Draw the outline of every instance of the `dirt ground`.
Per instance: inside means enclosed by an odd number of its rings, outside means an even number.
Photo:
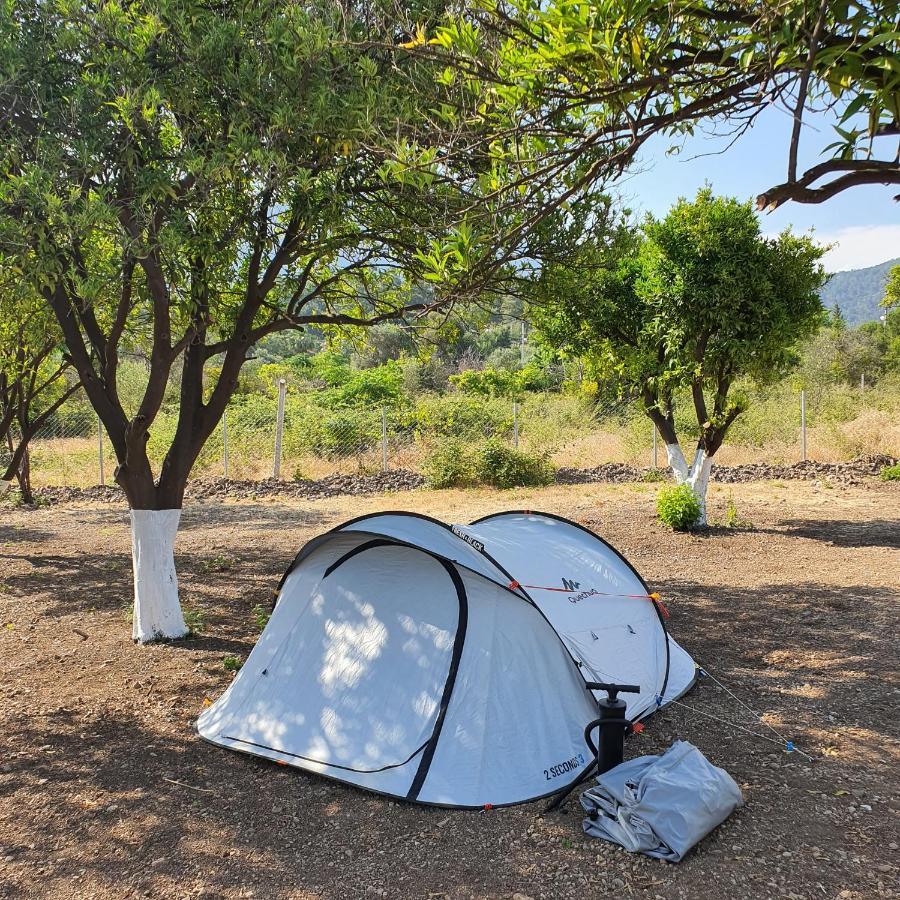
[[[534,491],[417,492],[319,500],[196,502],[186,509],[176,551],[183,601],[203,622],[202,634],[176,644],[136,648],[129,638],[130,549],[126,510],[109,505],[64,505],[27,511],[0,507],[0,897],[92,898],[535,898],[867,898],[900,896],[900,681],[897,670],[900,557],[899,487],[874,481],[859,487],[772,482],[713,487],[712,515],[721,517],[729,495],[753,530],[715,528],[703,536],[668,533],[652,519],[654,485],[573,485]],[[692,654],[816,761],[730,727],[730,722],[768,733],[709,679],[649,721],[645,733],[628,740],[628,756],[660,751],[676,738],[691,740],[741,784],[747,804],[678,866],[655,862],[583,837],[577,803],[543,816],[544,803],[481,812],[449,811],[402,804],[200,742],[191,729],[199,710],[230,683],[225,657],[246,658],[259,634],[253,607],[268,604],[282,571],[304,541],[345,518],[380,509],[417,509],[456,522],[504,508],[524,507],[565,514],[600,532],[628,556],[669,606],[671,631]]]

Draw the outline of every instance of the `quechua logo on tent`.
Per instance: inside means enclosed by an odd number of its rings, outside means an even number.
[[[570,596],[568,598],[569,602],[575,604],[588,597],[600,594],[595,588],[589,588],[584,590],[580,590],[581,586],[579,582],[565,578],[561,578],[564,590],[570,592]]]

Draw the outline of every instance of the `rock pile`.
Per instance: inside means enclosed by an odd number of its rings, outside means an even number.
[[[258,481],[203,477],[189,481],[185,497],[190,500],[261,499],[275,496],[320,499],[344,495],[360,495],[411,490],[421,487],[425,479],[419,474],[406,470],[392,470],[373,474],[355,474],[333,475],[317,480],[282,481],[270,478]],[[119,486],[95,486],[88,488],[62,487],[47,487],[35,491],[38,503],[51,505],[80,502],[99,502],[122,503],[124,498]]]
[[[711,480],[721,483],[743,483],[762,480],[827,480],[843,484],[860,484],[864,478],[877,476],[883,467],[895,464],[897,460],[885,455],[861,456],[849,462],[839,463],[825,463],[809,461],[786,464],[757,463],[734,466],[712,465]],[[616,483],[660,480],[668,477],[668,471],[648,468],[640,469],[620,463],[608,463],[590,468],[560,468],[557,472],[556,479],[559,484],[579,484],[599,482]]]
[[[408,470],[399,469],[371,474],[336,474],[316,480],[281,481],[270,478],[258,481],[203,477],[188,482],[186,498],[191,500],[256,499],[275,497],[294,497],[306,499],[321,499],[345,495],[365,495],[418,489],[426,484],[422,475]],[[895,464],[898,460],[882,455],[860,457],[847,463],[798,462],[790,465],[759,463],[735,466],[713,465],[711,479],[720,483],[742,483],[761,480],[823,480],[850,485],[862,483],[864,479],[878,475],[883,467]],[[555,475],[558,484],[616,483],[665,480],[668,476],[666,470],[640,469],[626,464],[610,462],[589,468],[560,467]],[[47,487],[34,491],[39,504],[60,504],[82,502],[122,503],[124,499],[118,485],[85,488],[65,487]]]
[[[578,468],[560,467],[556,473],[556,481],[560,484],[580,484],[597,482],[610,483],[621,483],[638,481],[642,479],[641,470],[623,463],[606,463],[590,468]]]

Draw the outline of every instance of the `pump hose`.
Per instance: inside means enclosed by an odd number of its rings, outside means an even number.
[[[612,724],[623,727],[625,736],[633,730],[633,724],[630,720],[624,719],[602,719],[598,718],[591,722],[585,727],[584,734],[585,741],[596,759],[599,754],[599,749],[593,742],[591,738],[591,733],[594,728]]]
[[[584,769],[579,777],[568,786],[560,791],[546,808],[544,812],[551,812],[557,810],[573,791],[580,785],[586,781],[597,767],[599,750],[591,738],[591,731],[596,727],[601,727],[608,724],[624,725],[626,735],[634,727],[632,722],[626,719],[618,720],[602,720],[598,718],[587,725],[584,732],[585,741],[594,755],[594,761]]]

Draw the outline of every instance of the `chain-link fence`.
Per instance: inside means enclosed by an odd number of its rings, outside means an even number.
[[[491,438],[526,452],[547,457],[556,467],[587,468],[614,461],[640,466],[665,466],[667,457],[652,425],[635,403],[614,399],[603,402],[583,393],[525,392],[518,400],[453,392],[423,396],[392,404],[374,402],[334,408],[319,405],[315,392],[288,389],[282,382],[274,396],[256,394],[235,398],[199,456],[192,475],[241,479],[316,479],[335,474],[371,474],[384,470],[423,471],[429,455],[452,439],[470,446]],[[870,387],[810,390],[783,383],[750,398],[747,412],[738,419],[717,459],[724,463],[793,462],[808,458],[831,462],[864,453],[897,454],[899,435],[895,402]],[[116,458],[96,415],[83,403],[64,406],[30,443],[31,476],[35,485],[87,486],[111,481]],[[148,449],[157,471],[175,431],[175,414],[164,410],[153,424]],[[697,429],[690,404],[682,403],[678,426],[686,445]]]

